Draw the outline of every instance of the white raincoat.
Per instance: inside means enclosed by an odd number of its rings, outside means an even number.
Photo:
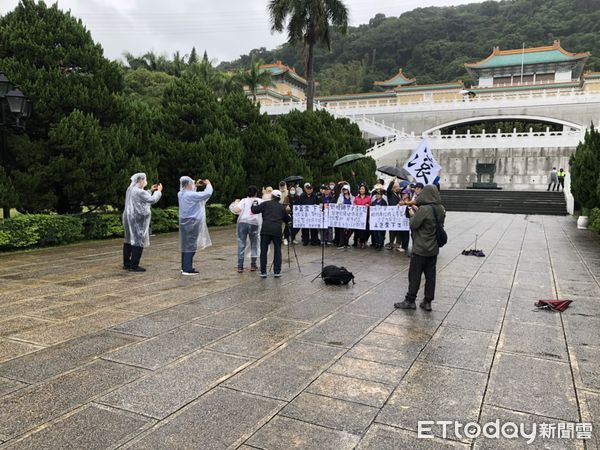
[[[125,238],[125,242],[133,246],[144,247],[149,247],[149,231],[151,216],[151,205],[156,203],[160,200],[162,193],[158,191],[151,193],[143,188],[138,187],[139,181],[144,181],[144,188],[147,183],[145,173],[137,173],[131,177],[131,183],[126,193],[125,205],[123,215],[123,223]]]
[[[179,223],[180,251],[184,253],[192,253],[212,245],[207,226],[205,205],[207,201],[213,193],[213,188],[209,184],[204,191],[189,190],[184,188],[189,184],[194,184],[194,180],[189,177],[185,176],[180,178],[180,190],[178,194],[179,208]]]
[[[343,192],[344,189],[348,190],[350,197],[350,204],[354,204],[354,197],[351,192],[350,187],[350,186],[346,184],[347,185],[343,185],[339,196],[337,202],[337,204],[344,204],[344,200],[345,198]]]

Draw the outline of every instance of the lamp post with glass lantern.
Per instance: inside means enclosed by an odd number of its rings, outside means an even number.
[[[7,177],[9,176],[7,138],[7,131],[9,127],[18,130],[24,130],[25,126],[25,121],[31,114],[32,108],[32,104],[31,100],[27,99],[21,91],[13,86],[4,73],[0,73],[0,114],[1,120],[0,125],[2,136],[1,161]],[[6,218],[10,217],[10,207],[4,204],[3,209],[3,217]]]

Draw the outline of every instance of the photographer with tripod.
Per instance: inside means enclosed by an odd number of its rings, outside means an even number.
[[[262,225],[260,233],[260,278],[267,278],[267,255],[269,244],[273,242],[274,251],[273,255],[274,277],[278,279],[281,275],[282,257],[281,249],[282,243],[282,223],[289,223],[290,219],[285,206],[280,203],[282,193],[278,190],[274,190],[271,195],[272,199],[259,204],[257,199],[251,207],[252,214],[262,214]]]

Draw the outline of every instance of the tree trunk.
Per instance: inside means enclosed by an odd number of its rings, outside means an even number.
[[[10,214],[11,208],[8,206],[4,206],[3,209],[3,218],[5,219],[10,218]]]
[[[307,45],[308,46],[306,58],[306,71],[307,83],[306,106],[306,110],[312,112],[314,108],[315,85],[314,74],[314,45],[312,42],[308,42]]]

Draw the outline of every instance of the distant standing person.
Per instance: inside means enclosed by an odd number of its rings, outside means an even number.
[[[318,200],[316,194],[314,194],[313,186],[308,182],[304,184],[304,192],[300,196],[298,204],[301,205],[316,205]],[[320,245],[319,236],[319,229],[313,229],[303,228],[301,232],[302,240],[302,245],[306,246],[310,244],[314,246]]]
[[[366,226],[365,230],[355,230],[355,235],[357,238],[357,246],[360,248],[366,248],[366,244],[369,239],[370,234],[369,225],[369,215],[368,211],[371,204],[371,197],[367,191],[366,183],[360,183],[358,191],[358,195],[354,199],[354,205],[359,206],[363,206],[367,208],[367,217]]]
[[[123,215],[124,238],[123,253],[123,269],[135,272],[145,272],[145,269],[139,266],[144,247],[149,247],[149,230],[151,215],[151,205],[157,203],[160,199],[162,195],[162,184],[156,184],[152,186],[150,192],[144,189],[147,185],[146,173],[137,173],[131,177],[131,184],[127,190]]]
[[[437,240],[436,221],[443,225],[445,218],[445,210],[441,203],[441,196],[434,185],[426,185],[416,199],[417,206],[411,206],[410,227],[413,239],[413,251],[409,268],[409,286],[404,301],[393,304],[398,309],[416,309],[416,300],[422,276],[425,275],[425,285],[424,300],[418,305],[424,310],[431,311],[431,305],[435,295],[436,271],[437,257],[439,250]]]
[[[549,184],[547,190],[548,191],[550,191],[550,187],[552,186],[552,191],[558,189],[558,176],[557,171],[555,167],[553,167],[549,175]]]
[[[282,241],[282,223],[289,223],[290,219],[285,206],[280,203],[282,194],[278,189],[272,192],[272,199],[259,204],[256,200],[251,209],[252,213],[257,214],[262,214],[262,224],[260,234],[260,278],[267,278],[267,254],[270,242],[273,242],[274,251],[273,253],[274,277],[278,279],[281,275],[282,257],[281,249]]]
[[[560,187],[564,192],[564,183],[566,175],[566,172],[562,169],[564,168],[560,168],[557,174],[558,182]]]
[[[193,179],[187,176],[180,177],[180,190],[178,194],[179,210],[179,225],[181,260],[181,274],[186,276],[193,275],[198,275],[199,272],[193,267],[193,259],[198,248],[203,248],[210,245],[210,239],[208,235],[208,230],[206,222],[205,203],[210,198],[213,193],[213,188],[209,180],[199,180],[195,183]],[[197,187],[203,185],[206,187],[203,191],[196,191]]]

